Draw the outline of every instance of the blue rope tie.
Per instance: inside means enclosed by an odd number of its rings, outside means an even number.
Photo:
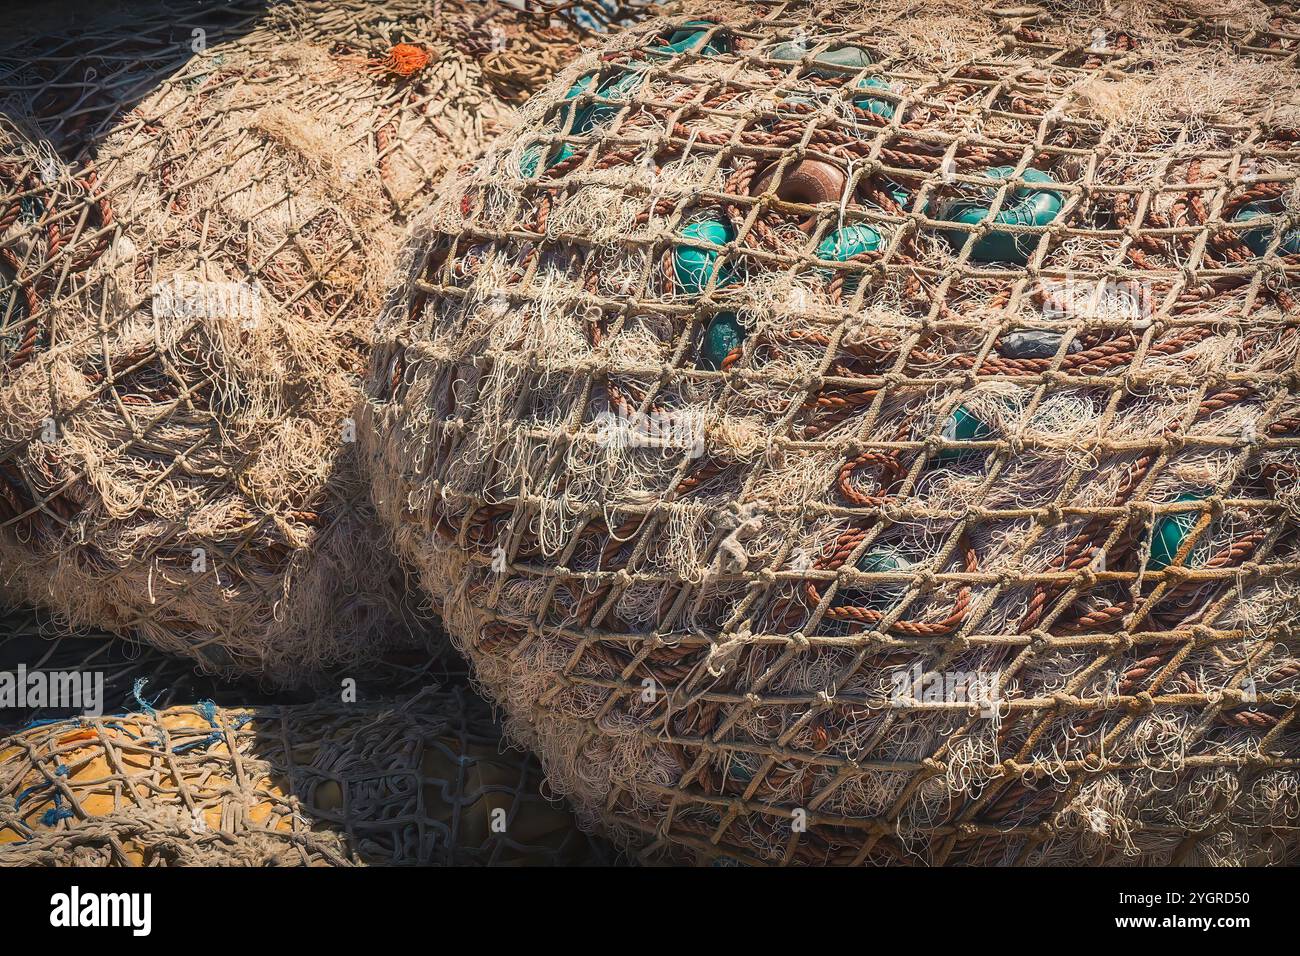
[[[134,683],[132,695],[137,705],[146,713],[152,717],[157,717],[157,710],[151,705],[155,702],[162,696],[163,690],[150,701],[145,700],[142,696],[142,692],[149,679],[145,677],[137,677]]]
[[[54,785],[51,781],[43,784],[37,784],[22,791],[15,800],[13,809],[18,810],[25,799],[31,795],[49,789]],[[66,776],[70,770],[66,765],[57,765],[54,772],[56,776]],[[56,791],[55,796],[57,805],[60,798]]]
[[[210,699],[203,699],[197,702],[196,709],[199,714],[205,718],[212,727],[218,727],[215,720],[216,706],[215,702]]]
[[[71,809],[62,806],[62,797],[57,791],[54,795],[55,806],[44,813],[41,818],[41,822],[44,826],[51,827],[55,826],[59,820],[72,818],[74,815]]]

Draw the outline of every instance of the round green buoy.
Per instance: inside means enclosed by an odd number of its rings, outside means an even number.
[[[886,240],[879,231],[871,226],[863,224],[852,224],[834,230],[824,237],[818,245],[815,254],[818,259],[839,262],[844,262],[862,253],[883,250],[886,245]],[[844,291],[850,295],[856,291],[862,277],[859,273],[845,276]],[[829,270],[821,269],[821,274],[830,276]]]
[[[813,58],[810,72],[814,75],[826,78],[842,75],[846,72],[862,69],[872,64],[874,60],[868,51],[858,46],[846,45],[831,48],[816,54]],[[790,62],[801,60],[809,53],[808,44],[795,41],[785,41],[772,48],[768,55],[772,59]]]
[[[733,312],[723,312],[715,315],[709,323],[704,334],[704,339],[697,364],[700,368],[708,370],[719,370],[727,356],[742,345],[747,333]]]
[[[714,273],[719,251],[679,245],[673,251],[674,274],[679,287],[688,294],[698,294],[706,288]],[[735,232],[731,225],[718,219],[712,218],[687,224],[682,230],[682,238],[724,245],[735,238]],[[730,269],[724,269],[717,275],[717,285],[721,287],[729,283],[734,277]]]
[[[1274,238],[1276,227],[1270,224],[1238,233],[1240,239],[1257,255],[1265,255]],[[1264,203],[1254,203],[1242,207],[1233,217],[1234,221],[1242,222],[1272,214]],[[1278,248],[1279,252],[1285,254],[1300,254],[1300,228],[1290,230],[1285,234]]]
[[[1151,551],[1146,566],[1148,570],[1159,571],[1171,566],[1184,542],[1201,518],[1200,511],[1179,511],[1162,515],[1156,520],[1153,530]],[[1203,563],[1208,546],[1203,537],[1185,559],[1185,566],[1194,567]],[[1184,493],[1175,498],[1174,502],[1195,502],[1203,500],[1203,496],[1195,493]]]
[[[664,46],[651,48],[648,52],[658,56],[671,56],[691,51],[701,56],[717,56],[729,51],[729,44],[725,37],[715,36],[705,43],[707,32],[718,24],[704,20],[692,20],[680,27],[661,35]]]
[[[1063,205],[1062,193],[1053,189],[1022,186],[1013,190],[992,222],[992,231],[976,241],[970,256],[977,262],[1003,262],[1023,264],[1028,260],[1037,242],[1037,236],[1011,233],[999,230],[997,226],[1044,226],[1055,220]],[[995,192],[994,186],[981,187],[981,197],[952,200],[940,209],[936,218],[968,225],[980,225],[988,220]],[[1054,183],[1050,175],[1037,169],[1026,169],[1021,178],[1028,183],[1047,185]],[[1004,180],[1012,177],[1015,168],[1005,166],[988,169],[986,175],[994,179]],[[954,230],[944,233],[955,249],[964,247],[968,233]]]
[[[843,262],[857,255],[871,251],[879,251],[885,247],[885,240],[879,231],[871,226],[863,224],[853,224],[836,229],[827,235],[819,244],[816,251],[817,258],[824,260]]]
[[[910,560],[895,548],[887,546],[876,546],[866,552],[857,562],[857,570],[869,573],[887,573],[908,571],[914,566],[914,562]],[[885,610],[900,601],[908,589],[908,584],[901,582],[895,583],[891,582],[872,586],[859,586],[852,589],[853,599],[862,605],[877,610]]]
[[[519,174],[527,179],[537,175],[540,160],[544,150],[548,153],[548,157],[544,168],[549,169],[575,154],[573,150],[567,143],[561,143],[557,149],[554,145],[548,147],[544,144],[537,144],[528,148],[522,155],[519,162]]]
[[[623,72],[607,79],[594,90],[596,94],[606,99],[622,102],[627,100],[642,84],[645,74],[635,69]],[[620,107],[611,103],[590,103],[577,111],[574,117],[572,132],[576,134],[584,134],[610,121],[617,113]],[[595,84],[596,74],[588,74],[577,81],[566,94],[565,101],[574,100],[585,92],[591,91]]]
[[[993,430],[988,424],[976,416],[964,406],[958,406],[949,416],[940,433],[940,437],[949,442],[966,442],[986,440],[993,435]],[[959,460],[970,455],[971,451],[959,448],[943,448],[934,456],[933,461],[941,464]]]
[[[853,102],[856,107],[887,119],[892,118],[895,113],[895,103],[875,96],[854,96]],[[858,82],[857,87],[862,88],[891,89],[889,82],[880,77],[874,76],[868,76]]]

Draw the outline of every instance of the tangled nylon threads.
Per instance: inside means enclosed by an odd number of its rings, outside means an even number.
[[[932,3],[873,6],[798,3],[654,23],[578,62],[530,104],[523,124],[433,203],[382,321],[362,428],[377,507],[510,724],[542,757],[552,780],[620,836],[713,858],[812,863],[1244,860],[1280,862],[1296,858],[1295,817],[1263,798],[1300,772],[1289,620],[1299,606],[1300,543],[1288,490],[1297,459],[1295,191],[1299,114],[1277,107],[1298,91],[1293,10],[1280,8],[1268,27],[1136,17],[1120,31],[1023,5],[954,20]],[[1098,85],[1126,82],[1174,91],[1162,109],[1098,98]],[[1200,83],[1208,64],[1223,82]]]

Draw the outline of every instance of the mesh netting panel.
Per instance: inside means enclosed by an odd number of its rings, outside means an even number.
[[[287,685],[318,666],[343,665],[382,650],[420,627],[406,601],[404,577],[382,545],[355,462],[353,414],[373,316],[411,203],[427,198],[432,183],[515,115],[511,105],[578,48],[578,30],[502,5],[409,2],[374,5],[325,3],[275,4],[261,16],[247,4],[226,4],[199,17],[213,32],[168,14],[77,30],[74,37],[26,38],[2,57],[16,65],[0,78],[0,101],[14,121],[0,130],[0,172],[6,185],[0,265],[5,291],[0,370],[0,571],[21,599],[48,604],[73,623],[129,632],[225,675],[256,673]]]
[[[1233,4],[1228,19],[1167,19],[1140,3],[1124,23],[1021,5],[972,11],[949,4],[774,3],[650,24],[579,60],[527,105],[524,122],[434,203],[381,327],[362,438],[373,463],[375,501],[515,734],[541,754],[550,779],[621,833],[715,858],[812,863],[1273,862],[1295,859],[1300,815],[1294,620],[1300,588],[1296,315],[1300,17],[1294,5]]]
[[[398,706],[325,705],[223,709],[209,703],[117,717],[87,718],[43,725],[0,740],[0,865],[543,865],[604,863],[612,859],[607,848],[581,831],[563,805],[540,794],[540,770],[532,758],[505,748],[484,704],[464,693],[427,691]]]

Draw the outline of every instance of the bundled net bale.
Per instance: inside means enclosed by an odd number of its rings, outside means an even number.
[[[551,781],[619,835],[710,857],[781,863],[1275,863],[1297,859],[1300,795],[1295,617],[1300,596],[1300,408],[1295,287],[1300,270],[1300,15],[1292,4],[1192,17],[1133,3],[1122,21],[1086,4],[980,10],[941,3],[846,3],[740,5],[715,20],[656,21],[579,60],[527,105],[524,121],[434,203],[380,327],[363,433],[378,508],[516,736],[540,753]]]
[[[396,706],[297,706],[222,709],[209,702],[116,717],[84,718],[35,727],[0,741],[0,865],[554,865],[610,862],[608,848],[579,830],[567,808],[538,792],[541,774],[533,758],[502,748],[499,730],[480,701],[462,692],[429,692]]]
[[[10,114],[29,111],[46,135],[44,152],[11,135],[5,142],[6,216],[23,235],[5,237],[5,264],[16,257],[22,269],[6,279],[4,359],[0,366],[0,572],[22,600],[46,603],[71,622],[136,635],[224,675],[255,674],[286,685],[323,666],[343,666],[381,651],[418,628],[399,567],[383,547],[355,459],[353,412],[368,345],[368,323],[379,305],[407,210],[448,169],[515,116],[511,104],[577,48],[578,30],[501,5],[410,2],[379,6],[312,3],[276,5],[252,26],[238,3],[225,9],[236,37],[207,45],[157,21],[91,29],[70,49],[56,39],[25,39],[11,55],[22,63],[0,94]],[[179,43],[192,56],[161,80],[154,70]],[[63,162],[47,181],[30,170],[52,150]],[[513,78],[493,84],[476,53]]]

